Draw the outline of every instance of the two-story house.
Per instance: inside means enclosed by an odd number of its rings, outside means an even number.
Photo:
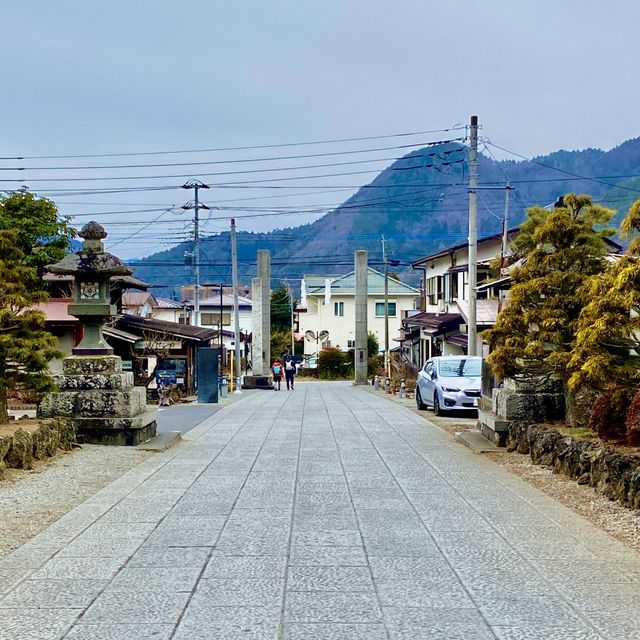
[[[402,352],[406,360],[419,366],[427,359],[437,355],[462,354],[467,352],[467,339],[466,330],[469,308],[468,265],[468,243],[449,247],[412,262],[412,267],[423,272],[419,312],[403,320]],[[478,262],[478,283],[488,280],[495,269],[492,264],[502,253],[502,234],[495,234],[478,240],[477,250]],[[477,318],[478,334],[495,323],[501,300],[489,289],[477,291]],[[482,354],[482,339],[479,334],[477,352]],[[517,227],[509,232],[509,240],[513,239],[518,231]]]
[[[355,347],[355,271],[346,275],[330,277],[312,276],[304,276],[306,295],[296,311],[298,315],[298,332],[304,336],[304,355],[314,355],[324,346],[331,346],[346,351]],[[368,330],[377,336],[380,349],[384,350],[385,320],[384,295],[384,274],[372,268],[368,268],[367,285]],[[401,326],[401,318],[409,312],[415,310],[420,291],[393,278],[388,277],[388,311],[390,340],[396,336]]]
[[[423,271],[419,311],[403,320],[402,351],[404,360],[421,367],[425,360],[433,356],[467,353],[467,326],[469,318],[468,247],[466,243],[453,246],[423,257],[413,262],[411,267]],[[494,325],[499,311],[508,294],[511,279],[507,276],[502,278],[498,267],[503,250],[502,233],[479,238],[477,248],[477,307],[476,318],[478,337],[476,353],[487,355],[489,346],[482,342],[482,332]],[[612,253],[620,253],[622,246],[608,238],[604,239]],[[508,232],[508,243],[515,239],[520,229],[516,227]]]

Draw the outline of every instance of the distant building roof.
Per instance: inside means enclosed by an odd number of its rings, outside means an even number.
[[[182,309],[183,305],[176,301],[166,298],[159,297],[155,297],[155,301],[154,308],[167,309]]]
[[[445,248],[434,253],[427,255],[416,260],[411,263],[412,267],[418,266],[424,262],[427,262],[442,257],[447,256],[452,253],[462,250],[468,247],[468,243],[466,242]],[[493,240],[499,240],[502,236],[502,232],[477,239],[479,245]],[[520,227],[516,227],[509,230],[509,239],[511,240],[520,232]]]
[[[200,306],[216,307],[220,307],[220,294],[201,299],[200,302]],[[233,295],[223,293],[222,298],[222,307],[232,307],[234,304],[234,300]],[[252,300],[242,296],[238,296],[239,306],[242,307],[252,307]],[[189,300],[186,304],[191,307],[193,305],[193,301]]]
[[[168,321],[149,318],[144,318],[132,315],[123,315],[117,319],[116,327],[125,331],[129,329],[147,330],[154,332],[165,333],[182,338],[202,342],[209,340],[217,336],[217,331],[208,328],[198,327],[176,323]]]
[[[465,242],[460,244],[454,245],[420,258],[411,263],[412,267],[419,267],[422,263],[437,259],[467,248],[469,243]],[[613,253],[620,253],[623,249],[622,245],[609,238],[604,238],[605,243],[609,246]],[[478,239],[478,245],[495,240],[499,240],[502,236],[502,232],[500,232]],[[509,229],[509,241],[516,237],[520,231],[520,226]]]
[[[156,300],[152,293],[146,292],[135,292],[125,291],[122,295],[122,303],[123,307],[141,307],[148,302],[152,306],[156,306],[154,303]]]
[[[428,333],[434,336],[458,329],[463,320],[460,314],[445,313],[439,314],[431,312],[423,312],[403,319],[402,325],[409,330],[412,327],[421,327]]]
[[[342,276],[337,277],[331,280],[331,291],[332,295],[349,295],[355,293],[355,271]],[[367,283],[368,295],[384,295],[384,274],[370,267],[367,270]],[[394,278],[388,277],[388,289],[389,295],[419,295],[419,290],[405,284]],[[324,295],[324,276],[320,285],[309,287],[307,295]]]

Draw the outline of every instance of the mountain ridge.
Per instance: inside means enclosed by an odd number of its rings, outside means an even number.
[[[382,260],[380,239],[384,234],[390,257],[402,260],[398,270],[409,283],[415,283],[418,274],[411,271],[409,263],[417,258],[466,240],[468,213],[466,147],[455,143],[446,143],[412,151],[390,165],[336,208],[312,223],[262,233],[238,232],[239,279],[247,285],[255,274],[256,250],[267,249],[271,252],[273,280],[298,279],[305,273],[340,275],[353,269],[353,250],[362,249],[369,251],[370,266],[380,266]],[[618,210],[617,220],[640,194],[640,137],[625,141],[608,151],[590,148],[576,151],[559,150],[528,160],[497,160],[479,153],[478,226],[479,238],[500,231],[504,209],[504,186],[508,178],[512,187],[510,227],[523,221],[526,208],[535,204],[548,205],[567,192],[588,193],[597,201]],[[192,250],[192,242],[184,242],[133,263],[135,275],[159,287],[166,296],[175,297],[179,286],[192,280],[191,267],[184,264],[184,252]],[[231,282],[229,231],[201,239],[201,282]]]

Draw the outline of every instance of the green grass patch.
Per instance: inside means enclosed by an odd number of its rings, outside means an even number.
[[[593,431],[587,428],[583,427],[570,427],[565,426],[561,427],[556,427],[557,431],[564,436],[568,436],[572,437],[577,440],[592,440],[596,438],[596,436]]]

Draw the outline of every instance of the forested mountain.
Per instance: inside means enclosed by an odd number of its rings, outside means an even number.
[[[454,142],[413,151],[391,165],[337,208],[312,224],[265,233],[238,233],[238,246],[240,280],[247,285],[255,274],[256,250],[269,249],[272,257],[272,275],[278,278],[299,278],[305,273],[336,275],[353,269],[353,250],[367,249],[372,267],[382,263],[381,235],[387,240],[390,257],[402,261],[397,271],[404,272],[410,281],[417,279],[409,264],[412,260],[437,250],[466,240],[468,210],[466,148]],[[496,161],[484,154],[479,155],[478,237],[499,231],[504,210],[504,186],[508,178],[511,185],[510,227],[522,222],[526,208],[535,204],[549,205],[566,192],[588,193],[597,201],[618,210],[621,217],[632,202],[640,196],[640,138],[634,138],[607,152],[597,149],[559,151],[528,161]],[[193,247],[190,241],[140,260],[135,266],[135,276],[167,288],[159,293],[175,295],[178,285],[192,281],[192,268],[185,264],[184,254]],[[230,241],[228,233],[202,238],[201,283],[230,282]]]

